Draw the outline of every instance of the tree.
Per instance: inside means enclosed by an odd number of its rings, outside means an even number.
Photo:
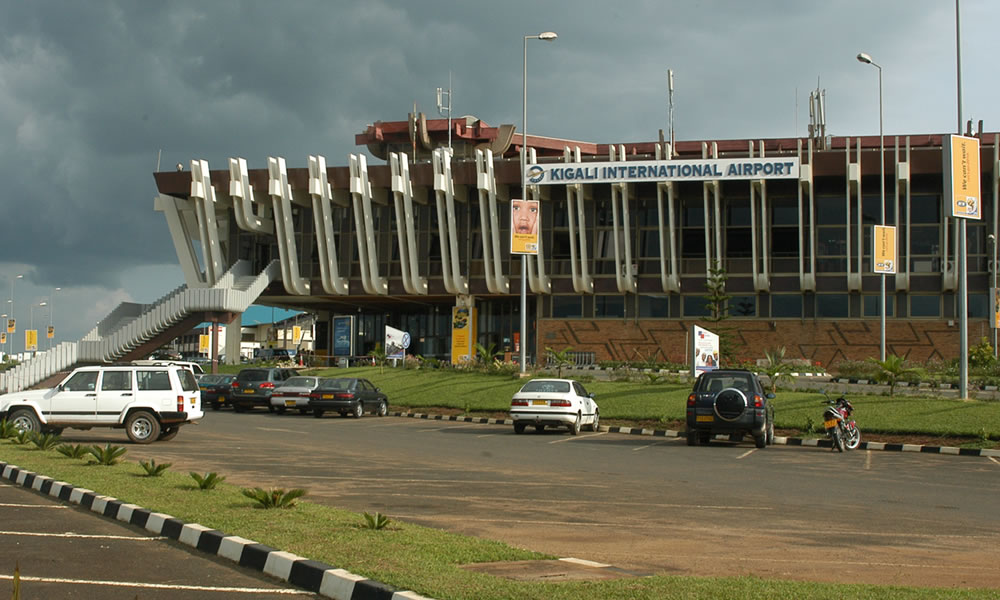
[[[387,361],[387,356],[385,352],[381,343],[377,343],[375,347],[369,354],[373,359],[375,363],[380,367],[380,373],[384,373],[384,367]]]
[[[496,348],[496,344],[492,343],[488,346],[483,346],[482,344],[476,343],[475,347],[476,355],[476,361],[485,367],[491,366],[496,358],[501,354]]]
[[[761,367],[761,371],[768,376],[771,392],[776,393],[779,382],[784,381],[789,383],[793,383],[794,379],[791,375],[791,365],[783,361],[786,353],[786,348],[783,346],[777,349],[765,350],[766,364]]]
[[[572,347],[567,347],[560,352],[546,346],[548,361],[552,361],[555,365],[557,369],[557,377],[562,378],[562,368],[571,366],[573,363],[571,353],[573,349]]]
[[[729,318],[729,303],[731,296],[726,293],[726,286],[728,275],[725,269],[716,261],[713,267],[709,269],[709,275],[706,284],[705,306],[709,313],[705,320],[715,324],[713,330],[719,337],[720,367],[722,362],[731,360],[736,354],[736,348],[737,344],[731,331],[720,324]]]
[[[879,371],[876,375],[877,380],[882,383],[887,383],[890,388],[890,396],[894,396],[894,389],[897,383],[907,375],[914,371],[913,369],[905,368],[905,358],[894,355],[888,355],[885,361],[881,361],[874,358],[869,359],[879,367]]]

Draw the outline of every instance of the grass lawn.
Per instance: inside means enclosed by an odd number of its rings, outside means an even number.
[[[512,395],[524,384],[522,380],[510,377],[452,370],[411,370],[370,367],[345,369],[318,369],[311,371],[324,376],[356,376],[369,378],[389,396],[391,407],[406,407],[418,411],[436,407],[454,408],[468,413],[485,412],[507,412]],[[877,433],[924,434],[935,436],[987,437],[994,442],[1000,440],[1000,401],[962,400],[928,396],[847,395],[855,407],[854,415],[863,432]],[[684,419],[690,384],[660,380],[654,383],[648,381],[634,382],[593,381],[584,383],[587,390],[594,393],[599,405],[602,419],[669,422]],[[824,398],[820,393],[779,390],[775,400],[776,428],[806,430],[811,418],[812,425],[821,422]]]
[[[0,460],[11,464],[191,522],[195,522],[341,568],[440,600],[556,599],[560,600],[673,599],[767,600],[869,598],[882,600],[939,599],[1000,599],[1000,590],[966,589],[940,589],[807,583],[745,577],[731,578],[703,578],[660,575],[596,582],[531,583],[513,581],[461,569],[461,565],[478,562],[553,558],[496,542],[467,537],[396,521],[383,531],[364,529],[362,515],[302,501],[293,509],[261,510],[237,488],[224,482],[213,490],[201,491],[186,474],[169,471],[152,479],[126,454],[122,463],[111,467],[86,464],[85,460],[65,458],[54,451],[41,451],[29,445],[16,445],[10,440],[0,440]],[[22,572],[30,573],[31,564],[22,564]]]

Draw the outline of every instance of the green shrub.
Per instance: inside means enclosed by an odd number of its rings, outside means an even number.
[[[295,506],[295,500],[300,497],[306,495],[306,490],[298,488],[287,491],[283,489],[274,488],[267,490],[258,487],[241,490],[243,495],[253,500],[258,504],[260,508],[268,509],[277,508],[290,508]]]
[[[79,444],[74,445],[70,444],[62,444],[56,448],[57,452],[69,458],[80,459],[87,455],[89,452],[90,447]]]
[[[140,461],[139,463],[149,477],[157,477],[162,475],[173,463],[165,463],[157,464],[155,460],[151,460],[149,461]]]
[[[0,439],[8,439],[14,437],[18,433],[18,429],[13,425],[15,424],[8,422],[5,417],[4,419],[0,420]]]
[[[189,472],[189,474],[195,481],[200,490],[210,490],[215,488],[217,484],[225,480],[227,477],[220,476],[215,472],[208,472],[203,476],[194,472]]]
[[[97,460],[97,464],[108,466],[116,465],[120,458],[126,454],[126,448],[119,446],[113,446],[109,443],[103,448],[95,445],[89,448],[89,453]]]
[[[385,515],[377,511],[373,514],[364,511],[363,515],[365,520],[364,528],[375,530],[380,530],[385,528],[390,523],[390,519]]]
[[[11,439],[15,444],[20,445],[25,444],[31,440],[33,436],[33,432],[26,430],[18,430]]]
[[[51,450],[61,443],[61,438],[59,435],[52,433],[47,433],[43,434],[35,434],[31,440],[39,450]]]

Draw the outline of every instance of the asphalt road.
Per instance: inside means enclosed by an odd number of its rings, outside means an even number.
[[[756,451],[751,443],[687,447],[683,440],[593,432],[571,437],[562,430],[514,435],[512,427],[365,415],[363,419],[222,412],[208,414],[200,425],[185,427],[174,441],[146,446],[128,445],[128,460],[149,459],[174,462],[174,470],[218,471],[234,484],[307,488],[310,500],[358,511],[382,511],[394,518],[490,539],[556,555],[607,563],[636,574],[740,575],[854,583],[1000,588],[1000,510],[1000,462],[996,459],[872,451],[833,453],[826,449],[776,446]],[[66,431],[62,437],[73,443],[127,443],[122,430]]]

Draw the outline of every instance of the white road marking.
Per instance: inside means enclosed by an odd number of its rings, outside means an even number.
[[[562,558],[558,560],[570,563],[577,564],[584,566],[599,568],[604,568],[611,567],[612,565],[581,559],[570,557]]]
[[[1000,460],[998,460],[994,457],[990,456],[992,457],[988,457],[991,461],[997,464],[1000,464]]]
[[[866,457],[864,467],[865,470],[871,470],[872,455],[872,451],[867,449],[866,453]]]
[[[536,504],[550,504],[557,505],[564,504],[596,506],[606,505],[613,506],[636,506],[662,508],[684,508],[710,510],[736,510],[767,511],[776,510],[772,507],[756,506],[726,505],[700,505],[669,503],[625,502],[616,500],[598,501],[576,499],[568,500],[556,500],[545,498],[507,498],[495,496],[464,496],[392,493],[380,495],[398,497],[411,497],[450,501],[464,500],[469,501],[508,501],[512,503],[518,502]],[[471,519],[469,520],[498,521],[505,521],[509,519]],[[370,496],[370,492],[359,492],[357,495]],[[424,518],[434,515],[418,515]],[[352,494],[340,494],[346,496]],[[995,536],[984,536],[990,538]]]
[[[154,541],[167,539],[166,537],[160,536],[149,537],[137,536],[99,535],[87,534],[78,534],[70,532],[60,533],[26,532],[16,531],[0,531],[0,535],[20,536],[41,537],[72,538],[95,539],[123,540],[138,541]]]
[[[28,504],[6,503],[0,503],[0,507],[23,508],[36,508],[59,509],[67,509],[72,507],[63,505],[40,505]]]
[[[491,434],[487,434],[479,435],[475,436],[478,438],[482,438],[489,437],[497,435],[498,434],[493,433]]]
[[[661,440],[656,442],[635,448],[632,449],[632,451],[637,451],[646,449],[651,447],[665,442],[665,440]]]
[[[454,429],[469,428],[471,425],[455,425],[451,426],[447,426],[435,428],[419,429],[418,432],[430,432],[447,430]]]
[[[160,584],[136,582],[118,581],[92,580],[22,576],[18,578],[23,582],[75,584],[94,585],[116,587],[129,587],[151,589],[160,589],[234,593],[257,594],[308,595],[312,595],[312,592],[301,590],[285,588],[254,588],[211,586],[203,586],[172,584]],[[0,580],[12,580],[14,576],[8,575],[0,575]]]
[[[750,450],[749,450],[737,457],[737,460],[741,459],[753,453],[758,449],[755,448]]]
[[[551,444],[571,441],[575,439],[580,439],[599,436],[602,435],[607,435],[608,432],[601,432],[583,436],[570,436],[547,443]]]

